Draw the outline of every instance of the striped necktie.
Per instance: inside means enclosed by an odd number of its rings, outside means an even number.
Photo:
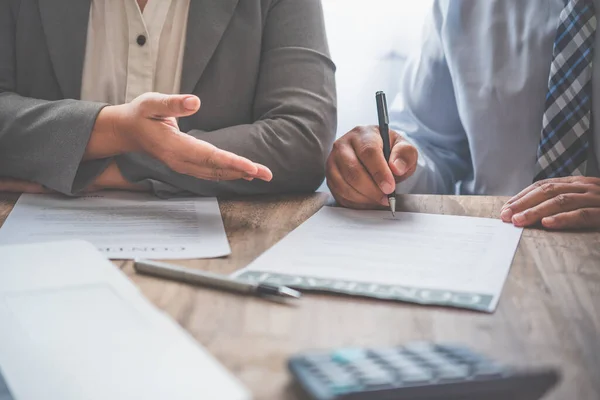
[[[588,155],[592,136],[591,125],[592,84],[591,80],[594,40],[597,24],[594,5],[594,0],[569,0],[561,13],[553,51],[553,58],[550,71],[548,90],[546,98],[541,138],[538,148],[535,181],[550,178],[585,174]]]

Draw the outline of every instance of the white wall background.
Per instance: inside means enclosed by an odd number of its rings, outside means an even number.
[[[399,89],[400,79],[406,59],[409,53],[416,51],[420,48],[423,21],[432,4],[432,0],[323,0],[326,24],[332,57],[337,66],[338,113],[338,137],[358,125],[375,124],[377,120],[374,95],[377,90],[385,90],[390,106]]]

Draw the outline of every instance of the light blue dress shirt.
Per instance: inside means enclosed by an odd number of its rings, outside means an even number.
[[[405,135],[419,150],[419,164],[414,176],[398,185],[397,192],[455,194],[514,195],[532,183],[535,171],[537,149],[540,139],[554,41],[561,11],[565,3],[561,0],[436,0],[424,31],[424,41],[420,54],[414,56],[407,67],[403,80],[403,92],[390,111],[392,127]],[[600,112],[593,112],[600,109],[600,29],[597,29],[593,69],[592,119],[593,123],[593,140],[586,175],[600,176],[597,159],[600,155]],[[600,11],[600,0],[595,0],[596,10]]]

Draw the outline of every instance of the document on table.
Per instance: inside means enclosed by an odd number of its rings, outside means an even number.
[[[169,259],[208,258],[230,255],[230,251],[217,200],[213,198],[160,199],[145,193],[115,192],[102,192],[76,198],[47,194],[22,194],[0,230],[0,244],[29,243],[62,240],[81,239],[92,243],[108,257],[113,259],[146,258]]]
[[[491,312],[495,309],[523,230],[494,219],[410,213],[398,213],[394,219],[388,211],[361,211],[329,207],[325,207],[247,267],[234,275],[241,279],[281,284],[301,289],[333,292],[426,304],[449,306]]]
[[[19,399],[101,400],[109,399],[182,400],[202,399],[209,400],[248,400],[252,396],[233,376],[183,329],[146,299],[131,281],[90,244],[82,241],[69,241],[38,244],[0,246],[0,370],[13,397]]]

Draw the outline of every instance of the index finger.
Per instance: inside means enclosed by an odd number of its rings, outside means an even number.
[[[183,150],[178,155],[182,161],[201,167],[215,169],[227,169],[242,172],[250,176],[254,176],[259,172],[259,168],[252,161],[228,151],[223,150],[209,143],[185,134],[175,136],[182,141],[177,148]]]
[[[352,147],[359,160],[363,165],[373,180],[384,194],[391,194],[395,189],[395,182],[394,177],[384,156],[383,151],[383,142],[376,127],[371,127],[368,131],[364,131],[361,135],[355,136],[351,142]]]
[[[206,160],[203,166],[216,169],[230,170],[244,172],[250,177],[254,177],[269,180],[272,178],[272,173],[268,168],[260,164],[255,163],[248,159],[227,151],[219,149],[215,147],[215,148]]]
[[[227,170],[244,172],[247,176],[247,178],[257,178],[266,181],[271,181],[273,177],[271,170],[267,167],[261,164],[255,163],[248,159],[227,151],[216,148],[213,152],[208,161],[208,166],[215,169]]]
[[[254,177],[268,182],[272,180],[273,178],[273,174],[271,170],[267,167],[261,164],[255,163],[258,169],[257,173]]]

